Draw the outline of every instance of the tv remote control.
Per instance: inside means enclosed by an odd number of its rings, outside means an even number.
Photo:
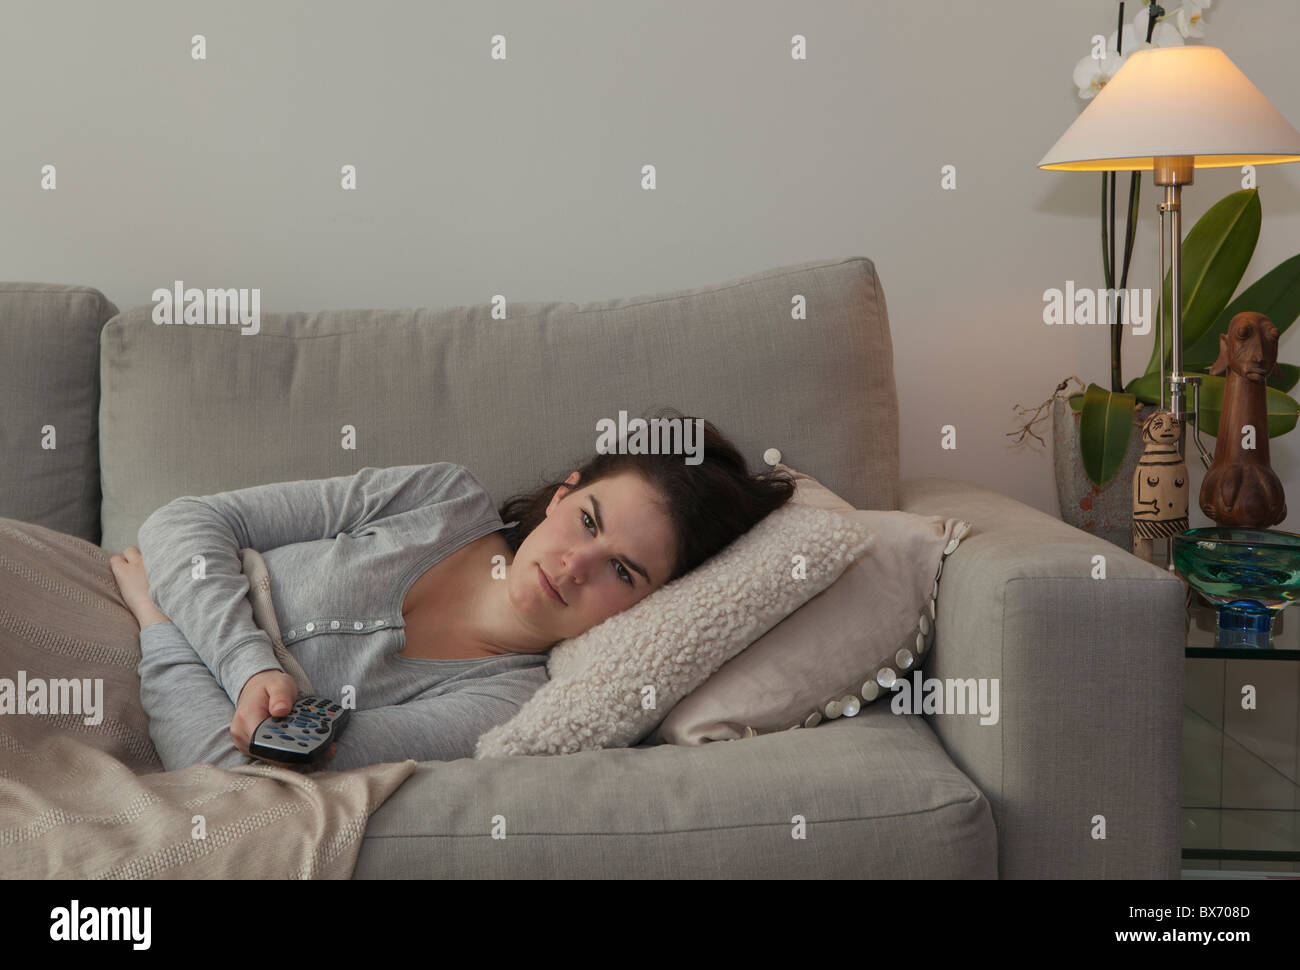
[[[330,699],[314,696],[298,698],[288,715],[268,717],[259,724],[250,741],[250,754],[273,760],[294,763],[309,763],[321,760],[341,735],[351,712]]]

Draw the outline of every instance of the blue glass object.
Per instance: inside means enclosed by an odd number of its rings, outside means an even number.
[[[1174,536],[1172,541],[1174,566],[1192,587],[1218,608],[1218,630],[1220,639],[1229,641],[1234,645],[1268,645],[1274,615],[1300,596],[1300,535],[1286,532],[1225,527],[1210,527],[1189,530]]]

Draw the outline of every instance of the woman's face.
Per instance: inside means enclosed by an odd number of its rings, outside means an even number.
[[[567,480],[573,488],[559,487],[546,510],[546,518],[524,539],[514,557],[509,576],[511,602],[519,612],[557,640],[572,638],[631,606],[665,584],[673,562],[675,539],[670,521],[659,505],[659,494],[635,472],[625,472],[578,489],[579,474],[574,471]],[[564,602],[547,593],[542,574],[547,577]]]

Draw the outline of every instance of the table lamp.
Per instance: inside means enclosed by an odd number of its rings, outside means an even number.
[[[1040,169],[1075,171],[1153,171],[1154,184],[1166,190],[1159,205],[1161,244],[1159,291],[1162,305],[1166,247],[1171,250],[1172,354],[1170,374],[1164,376],[1165,314],[1160,314],[1161,408],[1165,409],[1165,391],[1169,392],[1172,416],[1178,421],[1178,453],[1185,456],[1186,408],[1184,384],[1191,383],[1196,394],[1201,378],[1182,374],[1182,269],[1181,188],[1192,183],[1195,169],[1245,166],[1300,161],[1300,132],[1296,131],[1219,48],[1195,45],[1141,50],[1132,54],[1039,163]],[[1211,459],[1199,441],[1199,423],[1193,437],[1207,467]]]

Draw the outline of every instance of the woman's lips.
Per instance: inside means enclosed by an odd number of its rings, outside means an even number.
[[[548,594],[564,605],[567,605],[558,592],[550,582],[540,565],[537,567],[541,585]]]

